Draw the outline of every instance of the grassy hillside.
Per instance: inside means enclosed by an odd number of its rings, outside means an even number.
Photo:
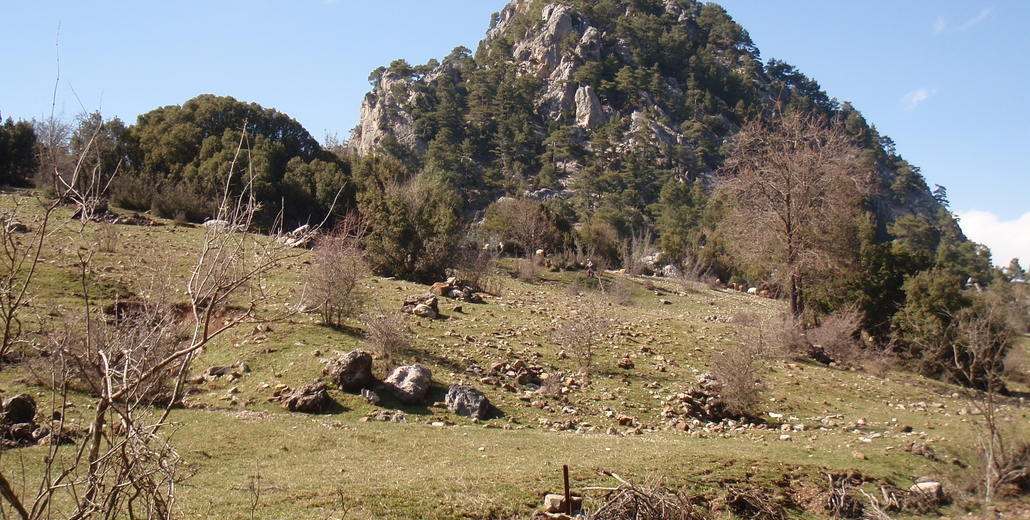
[[[462,304],[462,313],[442,298],[440,319],[406,318],[414,346],[397,357],[375,360],[375,374],[382,379],[393,366],[417,361],[432,370],[434,382],[424,407],[400,407],[384,393],[382,406],[371,406],[360,396],[333,390],[334,408],[322,416],[290,413],[270,399],[281,384],[293,388],[320,379],[326,359],[365,346],[357,319],[346,331],[323,327],[314,314],[284,312],[297,304],[314,254],[301,250],[239,292],[237,313],[252,305],[255,315],[277,319],[242,323],[208,347],[192,365],[196,375],[212,366],[247,363],[249,373],[189,384],[183,407],[173,411],[165,434],[193,473],[178,489],[178,516],[202,518],[528,518],[547,492],[561,492],[561,465],[569,464],[573,489],[587,494],[586,508],[598,508],[607,489],[620,484],[605,471],[637,484],[652,482],[706,498],[720,516],[731,514],[734,493],[749,490],[792,515],[824,516],[818,497],[826,491],[827,475],[854,474],[872,496],[884,484],[906,489],[921,477],[941,478],[953,501],[940,514],[957,515],[977,506],[974,494],[964,490],[977,478],[975,416],[961,389],[878,365],[847,369],[773,358],[761,370],[761,406],[756,420],[678,425],[677,395],[697,387],[696,376],[708,370],[711,357],[734,346],[741,337],[733,319],[746,311],[773,321],[785,309],[782,302],[690,283],[604,273],[605,294],[582,272],[540,272],[538,282],[513,279],[514,263],[502,262],[482,305]],[[151,227],[72,222],[70,209],[60,208],[45,246],[31,304],[24,315],[24,340],[43,342],[43,332],[82,314],[84,289],[100,304],[148,290],[152,296],[180,300],[205,230],[159,220]],[[589,309],[608,330],[588,370],[552,342],[553,331],[576,310]],[[35,395],[41,417],[49,417],[55,406],[41,376],[47,362],[21,346],[24,357],[0,369],[0,394],[6,399],[23,391]],[[0,450],[0,466],[18,493],[34,493],[47,446]],[[485,422],[454,416],[442,403],[448,384],[467,383],[482,390],[498,410]],[[371,277],[363,282],[365,309],[399,310],[403,296],[427,292],[428,286]],[[561,378],[561,386],[536,391],[491,368],[520,360]],[[1003,400],[999,413],[1009,439],[1028,438],[1027,409],[1019,407],[1027,386],[1012,382],[1016,397]],[[65,424],[84,424],[91,419],[93,397],[72,393]],[[33,199],[4,194],[5,209],[21,200],[20,219],[32,229],[39,223]],[[378,409],[403,411],[405,424],[366,418]],[[904,450],[910,444],[933,448],[933,459]],[[83,260],[92,250],[87,283],[81,283]],[[58,458],[73,456],[74,446],[60,449]],[[1030,347],[1024,339],[1017,354],[1026,357]]]

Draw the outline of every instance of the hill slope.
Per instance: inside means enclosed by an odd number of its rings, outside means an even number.
[[[376,359],[373,372],[381,378],[395,365],[417,362],[431,369],[434,381],[424,405],[404,406],[384,392],[381,406],[371,405],[358,395],[331,390],[332,407],[323,415],[291,414],[270,399],[285,387],[295,388],[321,378],[327,358],[357,348],[371,348],[352,329],[337,330],[321,326],[314,315],[281,313],[296,303],[314,255],[302,251],[239,295],[229,315],[249,309],[238,326],[206,349],[194,363],[182,408],[174,409],[163,437],[186,462],[176,496],[183,516],[279,518],[283,517],[526,518],[539,506],[543,493],[561,490],[561,465],[570,465],[573,489],[584,491],[591,512],[604,504],[604,488],[620,484],[604,470],[637,484],[653,481],[698,498],[703,505],[748,517],[755,512],[734,501],[745,493],[778,512],[825,514],[826,474],[845,475],[871,493],[888,484],[905,489],[921,476],[941,477],[954,497],[976,471],[970,407],[957,388],[901,372],[834,368],[808,362],[769,360],[758,373],[763,384],[758,418],[707,418],[697,379],[721,351],[733,349],[747,334],[746,312],[765,319],[782,312],[782,302],[703,286],[604,273],[608,288],[621,287],[623,306],[608,299],[580,272],[546,272],[535,284],[513,280],[503,267],[483,305],[441,304],[441,319],[404,318],[412,334],[412,346],[389,359]],[[66,290],[84,275],[97,309],[131,295],[146,297],[151,266],[160,266],[168,303],[178,304],[206,230],[158,221],[156,226],[140,227],[61,220],[47,249],[30,314],[45,327],[28,326],[23,359],[0,370],[0,389],[5,399],[25,391],[37,396],[39,422],[59,410],[69,431],[89,423],[96,398],[76,391],[51,402],[46,376],[55,358],[40,355],[54,339],[72,351],[82,345],[51,328],[56,323],[74,324],[82,309],[81,295]],[[12,480],[35,482],[46,454],[63,465],[75,457],[76,446],[14,448],[4,445],[2,473]],[[590,315],[594,326],[607,332],[595,345],[589,369],[556,344],[555,331],[576,315]],[[360,301],[364,312],[396,313],[404,296],[426,292],[427,286],[371,277],[361,282],[367,296]],[[497,409],[485,422],[458,416],[439,403],[450,384],[469,384],[482,390]],[[999,415],[1025,438],[1026,414],[1013,399],[1002,402]],[[521,363],[552,376],[559,385],[536,387],[510,368]],[[208,368],[245,363],[249,370],[210,378]],[[383,411],[404,414],[406,423],[378,422]],[[32,230],[40,221],[23,206],[20,218]],[[92,240],[105,236],[118,238],[104,251]],[[114,420],[104,443],[122,440]],[[80,252],[92,250],[90,269],[83,273]],[[57,500],[52,515],[61,517],[69,504]],[[152,420],[150,409],[139,408],[138,421]],[[56,217],[70,218],[71,209],[60,208]]]

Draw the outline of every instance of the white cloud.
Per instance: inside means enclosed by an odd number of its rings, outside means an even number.
[[[914,110],[923,102],[930,98],[936,91],[931,91],[926,88],[921,88],[907,94],[902,100],[902,102],[906,110],[910,111]]]
[[[1025,269],[1030,261],[1030,212],[1023,214],[1019,219],[1011,221],[1002,221],[995,215],[989,212],[973,210],[958,214],[962,230],[969,239],[988,246],[991,250],[993,263],[1002,267],[1007,266],[1011,258],[1019,258],[1022,265]]]
[[[942,33],[947,27],[947,23],[943,16],[937,18],[937,20],[934,24],[933,27],[936,34]]]
[[[987,18],[995,8],[993,5],[992,7],[985,9],[977,16],[971,19],[962,25],[959,29],[963,31],[967,30],[978,24]]]

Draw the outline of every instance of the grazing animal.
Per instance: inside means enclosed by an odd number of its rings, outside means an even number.
[[[757,287],[752,287],[754,286],[747,288],[747,294],[752,295],[758,295],[758,291]]]

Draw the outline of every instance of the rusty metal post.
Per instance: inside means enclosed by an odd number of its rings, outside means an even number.
[[[571,517],[573,513],[573,508],[571,496],[570,492],[569,479],[569,470],[568,465],[563,465],[564,485],[564,495],[566,514]]]

